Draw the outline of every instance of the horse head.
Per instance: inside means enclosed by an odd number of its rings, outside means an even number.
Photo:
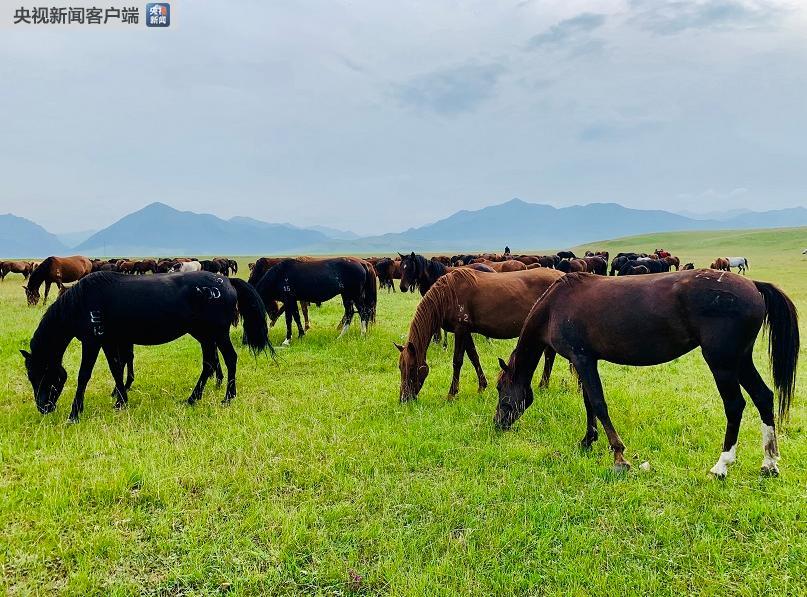
[[[425,361],[425,352],[422,358],[422,362],[419,362],[417,352],[412,342],[410,340],[405,347],[394,343],[400,354],[399,359],[399,367],[401,375],[400,396],[400,401],[405,402],[415,400],[421,389],[429,372],[428,364]]]
[[[514,369],[514,358],[511,354],[510,364],[505,363],[501,358],[497,359],[502,370],[497,381],[497,387],[499,398],[494,417],[494,423],[500,430],[508,430],[516,420],[520,417],[533,401],[534,397],[530,383],[524,383],[516,380]]]
[[[42,361],[26,351],[20,350],[25,362],[27,375],[32,386],[37,409],[44,415],[55,410],[57,401],[62,392],[68,375],[61,363],[50,363]]]

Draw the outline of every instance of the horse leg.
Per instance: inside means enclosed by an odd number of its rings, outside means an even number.
[[[739,372],[739,380],[742,386],[749,394],[761,417],[763,458],[761,469],[763,475],[777,476],[779,474],[778,465],[779,455],[774,416],[774,394],[766,384],[753,363],[752,354],[750,350],[743,358]]]
[[[459,392],[459,379],[464,357],[466,339],[468,332],[458,328],[455,332],[455,337],[453,359],[453,373],[451,385],[448,394],[449,398],[453,398]]]
[[[224,377],[219,358],[218,352],[214,352],[214,366],[216,382],[216,389],[220,388]]]
[[[544,351],[544,357],[545,363],[543,373],[539,384],[539,388],[548,388],[550,376],[552,371],[556,353],[553,349],[547,346]]]
[[[116,397],[115,408],[120,409],[124,407],[128,401],[128,397],[125,385],[123,379],[123,374],[124,368],[129,361],[128,356],[120,346],[114,346],[104,345],[103,348],[115,385],[112,392],[112,397]]]
[[[284,301],[285,314],[285,318],[287,331],[286,338],[282,344],[284,346],[289,346],[291,341],[292,333],[292,325],[293,317],[291,303],[290,301],[287,305]],[[294,301],[295,309],[296,307],[296,301]]]
[[[310,328],[309,312],[308,310],[309,306],[309,302],[301,302],[300,307],[302,311],[303,317],[305,324],[304,328],[307,332]]]
[[[597,362],[584,357],[576,356],[572,363],[577,371],[584,394],[588,399],[594,413],[601,423],[606,434],[611,448],[614,453],[614,468],[616,472],[622,472],[630,469],[630,464],[624,457],[625,446],[611,422],[604,396],[601,380],[597,370]]]
[[[296,324],[298,331],[298,338],[302,338],[305,334],[300,318],[299,310],[296,301],[294,304],[294,308],[292,312],[293,318]]]
[[[214,371],[216,345],[215,341],[206,338],[202,339],[196,338],[200,343],[202,350],[203,361],[202,366],[202,371],[196,385],[188,399],[188,403],[192,405],[200,399],[207,381]]]
[[[352,300],[347,298],[343,297],[343,304],[345,311],[343,318],[343,325],[342,330],[339,336],[340,339],[347,331],[352,321],[354,314],[354,306]]]
[[[43,307],[47,302],[48,294],[50,289],[51,283],[51,281],[46,281],[45,284],[45,288],[43,300]]]
[[[730,367],[721,364],[709,363],[715,381],[723,402],[727,422],[722,451],[718,461],[709,471],[717,478],[725,478],[729,466],[736,461],[736,447],[739,430],[745,403],[740,387],[736,366]]]
[[[478,378],[478,390],[480,393],[485,391],[488,384],[483,370],[481,366],[478,354],[476,350],[472,335],[469,333],[465,345],[465,351],[476,371]]]
[[[78,422],[79,415],[83,412],[84,404],[84,396],[86,388],[91,376],[101,346],[91,341],[86,341],[82,343],[82,355],[80,367],[78,375],[76,391],[69,419],[72,422]]]
[[[581,447],[584,449],[590,449],[591,445],[598,439],[597,418],[591,402],[585,389],[580,382],[580,378],[576,371],[572,367],[572,371],[578,376],[578,383],[581,387],[584,404],[586,411],[586,431],[580,443]]]
[[[237,354],[232,344],[229,334],[229,329],[220,337],[217,343],[227,368],[227,387],[223,403],[227,405],[236,395],[236,376]]]

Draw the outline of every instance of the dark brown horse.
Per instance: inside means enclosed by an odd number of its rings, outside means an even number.
[[[455,268],[451,266],[446,266],[437,261],[427,259],[421,255],[413,253],[405,256],[399,253],[401,258],[400,265],[401,277],[400,288],[401,292],[413,291],[416,287],[423,297],[437,280]],[[459,267],[469,268],[479,271],[491,272],[495,271],[489,265],[482,263],[470,263]]]
[[[535,300],[562,274],[546,268],[498,274],[477,271],[469,268],[458,268],[441,277],[431,288],[419,303],[409,329],[408,340],[405,346],[395,345],[400,352],[399,363],[401,374],[400,401],[415,400],[429,372],[426,355],[431,340],[441,329],[455,334],[453,366],[454,370],[449,396],[457,395],[459,387],[459,375],[466,353],[477,372],[480,393],[488,386],[474,345],[472,333],[482,334],[490,338],[507,339],[516,337]],[[548,350],[542,383],[546,383],[551,372],[554,352]]]
[[[23,276],[26,281],[33,270],[33,262],[23,261],[2,261],[0,264],[0,281],[3,281],[6,275],[10,273],[18,273],[23,275]]]
[[[382,258],[373,263],[378,279],[381,290],[385,288],[389,291],[395,292],[394,278],[395,262],[389,258]]]
[[[92,262],[87,258],[82,256],[60,257],[51,256],[47,258],[34,269],[29,278],[27,285],[22,287],[25,291],[28,305],[33,306],[39,302],[40,296],[39,289],[43,282],[45,283],[44,303],[46,303],[51,284],[55,283],[60,291],[64,288],[64,284],[76,281],[92,272]]]
[[[778,474],[778,451],[775,427],[773,392],[769,389],[753,364],[753,346],[763,324],[770,329],[770,356],[775,387],[778,394],[779,422],[786,416],[794,389],[799,347],[799,333],[796,309],[788,297],[772,284],[748,280],[736,275],[706,270],[694,270],[649,276],[606,278],[585,274],[569,274],[554,284],[533,307],[523,327],[516,347],[507,364],[500,360],[499,399],[494,420],[498,427],[508,429],[534,400],[530,382],[541,355],[548,347],[569,360],[578,374],[587,414],[586,432],[581,444],[588,449],[597,438],[597,419],[602,424],[614,454],[615,470],[626,470],[630,466],[624,457],[625,447],[609,416],[597,367],[602,360],[624,365],[645,366],[666,363],[700,347],[723,400],[727,423],[722,453],[711,471],[717,477],[725,477],[728,465],[735,461],[737,440],[744,404],[741,386],[746,390],[762,416],[763,474]],[[590,306],[607,303],[611,306],[607,318]]]

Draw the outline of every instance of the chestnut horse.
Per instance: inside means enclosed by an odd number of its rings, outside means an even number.
[[[516,260],[492,261],[481,258],[474,261],[475,264],[485,264],[496,272],[501,273],[517,271],[522,271],[526,269],[526,265],[522,261]]]
[[[408,340],[405,346],[396,345],[400,353],[399,366],[401,374],[400,401],[415,400],[429,372],[426,355],[431,340],[441,329],[455,334],[452,381],[448,396],[455,396],[459,388],[459,377],[465,354],[467,354],[477,373],[480,393],[488,386],[474,345],[472,333],[480,333],[490,338],[509,339],[517,336],[525,319],[536,299],[556,280],[564,274],[545,268],[498,274],[481,272],[468,268],[458,268],[438,279],[419,303],[409,329]],[[548,382],[555,353],[548,349],[542,383]]]
[[[82,256],[60,257],[52,256],[47,258],[34,269],[29,278],[27,285],[22,287],[25,291],[28,305],[33,306],[39,302],[40,296],[39,289],[43,282],[45,283],[44,303],[46,303],[51,284],[55,283],[61,292],[64,288],[64,284],[76,281],[92,272],[92,262],[87,258]]]
[[[753,363],[753,346],[763,325],[769,328],[770,347],[769,353],[778,401],[779,423],[787,414],[794,389],[799,347],[799,329],[795,306],[781,290],[769,283],[749,280],[735,274],[701,269],[645,276],[608,278],[586,274],[569,274],[554,284],[531,309],[508,364],[500,359],[499,400],[494,419],[497,426],[507,430],[534,400],[530,383],[541,354],[550,348],[570,361],[578,376],[587,414],[586,434],[580,443],[587,449],[597,438],[597,419],[602,424],[614,454],[615,470],[627,470],[630,466],[624,457],[625,446],[610,419],[597,366],[603,360],[623,365],[646,366],[669,362],[699,347],[711,371],[724,404],[727,423],[722,452],[711,473],[722,478],[727,474],[727,466],[735,461],[737,440],[744,404],[741,386],[748,392],[762,419],[763,455],[762,474],[778,475],[778,451],[774,418],[774,394],[766,385]],[[607,318],[590,305],[610,304]]]
[[[6,275],[10,273],[21,273],[26,281],[33,270],[33,262],[21,261],[4,261],[0,263],[0,281],[3,281]]]

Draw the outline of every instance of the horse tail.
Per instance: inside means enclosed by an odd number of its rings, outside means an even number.
[[[364,295],[367,307],[370,311],[370,321],[375,322],[377,299],[377,276],[374,268],[369,264],[365,265],[366,274],[364,286]]]
[[[744,258],[745,264],[746,269],[750,269],[750,266],[747,258]]]
[[[766,311],[764,322],[769,331],[769,354],[775,387],[778,397],[778,416],[780,425],[788,414],[791,400],[795,387],[795,381],[800,345],[797,311],[793,303],[782,290],[770,283],[754,281],[755,285],[764,298]]]
[[[230,278],[230,283],[235,289],[237,293],[237,306],[243,320],[243,343],[248,346],[254,354],[268,350],[274,356],[274,349],[269,339],[266,318],[266,309],[260,296],[253,286],[240,278]]]

